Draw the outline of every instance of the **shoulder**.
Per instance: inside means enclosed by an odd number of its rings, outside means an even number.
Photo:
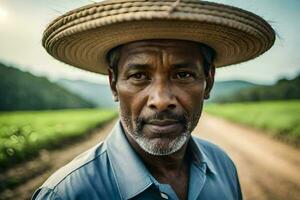
[[[100,161],[106,157],[106,150],[105,143],[101,143],[86,151],[75,158],[70,162],[69,163],[58,170],[52,175],[48,178],[48,179],[43,185],[43,186],[47,186],[48,188],[53,189],[68,177],[77,172],[85,169],[86,168],[91,168],[92,166],[95,162],[100,160]]]
[[[81,154],[74,159],[69,163],[58,170],[48,178],[48,180],[37,190],[33,196],[33,199],[59,199],[66,196],[69,196],[86,189],[85,186],[93,183],[96,177],[100,177],[96,173],[106,174],[107,164],[108,163],[107,158],[106,143],[101,143]]]

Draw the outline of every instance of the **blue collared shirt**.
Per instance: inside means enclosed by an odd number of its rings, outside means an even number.
[[[119,121],[111,133],[105,141],[82,154],[52,175],[35,193],[32,199],[38,200],[42,199],[69,200],[74,199],[88,200],[107,199],[111,200],[140,199],[168,199],[177,200],[178,198],[175,192],[170,185],[160,183],[152,176],[131,146],[128,142]],[[192,136],[189,146],[189,152],[193,158],[190,165],[190,173],[188,191],[188,199],[192,200],[196,199],[207,200],[229,200],[242,199],[240,186],[235,166],[225,152],[215,145],[194,136]]]

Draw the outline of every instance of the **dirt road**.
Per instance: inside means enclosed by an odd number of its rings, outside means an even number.
[[[287,145],[275,140],[256,130],[228,122],[219,118],[208,115],[203,115],[195,131],[202,138],[209,140],[223,148],[230,156],[234,161],[237,167],[244,196],[248,200],[263,200],[267,199],[274,200],[300,200],[300,151]]]
[[[203,138],[209,140],[223,148],[235,162],[238,170],[245,200],[263,200],[268,199],[275,200],[279,199],[296,200],[300,200],[300,151],[266,136],[258,131],[228,122],[218,118],[206,114],[201,117],[199,125],[194,132]],[[80,153],[104,139],[111,129],[114,121],[99,130],[91,136],[80,142],[69,146],[66,148],[45,153],[43,160],[47,162],[50,166],[47,171],[26,182],[19,187],[13,190],[6,190],[1,196],[5,195],[5,199],[29,199],[35,189],[52,173],[58,168],[68,162]],[[33,162],[39,163],[40,158]]]

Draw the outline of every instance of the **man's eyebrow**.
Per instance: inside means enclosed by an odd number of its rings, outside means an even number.
[[[146,69],[151,68],[151,65],[146,63],[129,63],[124,66],[129,70],[130,69]]]

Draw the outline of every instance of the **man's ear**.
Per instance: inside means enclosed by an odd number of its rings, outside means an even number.
[[[117,81],[117,79],[116,81],[117,77],[115,77],[113,72],[112,69],[109,68],[108,71],[109,81],[110,87],[113,95],[113,99],[116,103],[118,100],[118,94],[116,85]]]
[[[206,86],[204,94],[204,99],[209,99],[210,95],[210,92],[213,87],[214,83],[215,71],[215,66],[212,65],[210,69],[206,78]]]

